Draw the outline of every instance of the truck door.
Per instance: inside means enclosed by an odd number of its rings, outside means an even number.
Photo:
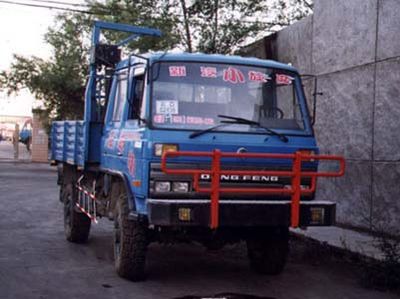
[[[117,145],[124,117],[124,109],[127,99],[127,88],[128,80],[127,69],[123,69],[115,73],[106,116],[102,142],[102,163],[103,167],[118,168],[119,160],[123,153],[119,150]]]
[[[119,136],[117,147],[118,151],[122,154],[123,165],[121,170],[126,174],[127,174],[131,181],[145,181],[142,175],[144,173],[142,159],[143,140],[145,125],[143,103],[145,84],[145,75],[143,67],[136,67],[131,72],[131,79],[127,107],[126,121],[122,122],[121,133]],[[134,194],[141,194],[141,185],[135,186],[134,184]]]

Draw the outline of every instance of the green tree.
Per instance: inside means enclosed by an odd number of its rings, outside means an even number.
[[[229,54],[233,53],[249,38],[253,38],[280,30],[284,26],[286,26],[312,13],[312,1],[308,0],[188,0],[175,0],[173,5],[177,8],[175,12],[179,21],[177,24],[180,29],[182,42],[185,48],[188,52],[197,51],[208,53],[214,53]]]
[[[271,13],[274,17],[273,19],[275,23],[280,25],[276,29],[280,30],[282,26],[287,26],[291,24],[296,21],[301,19],[312,13],[313,9],[313,0],[273,0],[271,3]]]
[[[87,0],[88,14],[60,14],[56,20],[55,26],[50,28],[44,39],[53,49],[52,57],[48,60],[32,57],[16,56],[9,70],[0,73],[0,88],[6,88],[11,93],[27,87],[36,98],[44,103],[43,117],[45,121],[64,119],[80,119],[83,115],[84,93],[87,74],[91,26],[94,19],[158,28],[164,33],[161,39],[142,38],[129,44],[127,50],[135,49],[140,52],[178,48],[191,52],[219,53],[224,54],[232,53],[249,37],[255,38],[264,32],[273,32],[312,12],[312,0],[145,0],[140,1],[126,0],[108,0],[101,2],[94,0]],[[123,38],[124,34],[111,32],[105,35],[106,40],[111,41]]]
[[[176,27],[178,20],[175,14],[172,13],[173,7],[169,1],[160,0],[156,1],[152,0],[133,1],[129,0],[108,0],[104,2],[95,0],[86,0],[89,7],[89,11],[93,14],[93,18],[99,19],[110,22],[132,24],[137,26],[141,26],[161,29],[163,33],[162,37],[157,39],[150,37],[143,37],[136,41],[132,42],[128,45],[128,49],[134,49],[139,52],[145,52],[151,49],[154,51],[171,49],[177,46],[180,40],[180,36],[177,32]],[[127,34],[115,32],[106,32],[106,38],[111,41],[115,40],[119,40]]]
[[[43,102],[44,108],[41,112],[41,118],[49,129],[51,120],[71,119],[79,119],[83,118],[85,85],[88,72],[91,26],[94,19],[101,15],[106,20],[144,25],[161,24],[162,17],[148,21],[149,15],[141,13],[135,16],[136,6],[132,12],[122,16],[115,11],[115,16],[110,11],[106,17],[100,6],[93,8],[92,14],[87,15],[77,14],[62,14],[58,16],[54,27],[49,28],[44,40],[52,47],[52,54],[50,60],[44,60],[35,56],[29,57],[14,55],[14,60],[9,69],[0,73],[0,88],[7,89],[9,93],[16,93],[22,88],[28,88],[35,98]],[[132,48],[139,48],[142,52],[151,49],[163,49],[174,47],[179,38],[167,34],[156,42],[154,38],[142,39],[129,45]],[[122,36],[110,33],[104,37],[112,41]],[[168,16],[165,27],[171,26],[171,21]],[[149,8],[148,13],[152,12]],[[160,25],[155,27],[164,27]]]
[[[130,46],[140,50],[147,49],[160,50],[178,47],[188,52],[195,52],[229,54],[238,49],[248,37],[256,37],[260,34],[274,32],[311,13],[312,9],[312,0],[160,0],[156,1],[148,0],[137,1],[125,0],[107,0],[103,2],[87,0],[91,12],[105,20],[124,23],[133,23],[139,25],[159,28],[164,32],[163,42],[151,45],[145,39]]]
[[[53,49],[52,57],[48,60],[44,60],[35,56],[31,57],[25,57],[14,54],[14,60],[9,70],[1,72],[0,77],[0,83],[3,88],[7,88],[8,93],[17,92],[22,88],[28,88],[35,98],[43,101],[44,107],[43,115],[53,119],[75,119],[83,116],[83,103],[84,85],[87,72],[87,58],[85,54],[88,48],[84,46],[82,35],[77,33],[87,31],[87,27],[83,21],[79,16],[71,15],[61,15],[58,19],[57,26],[50,28],[45,36],[45,41],[51,45]]]
[[[261,13],[265,8],[263,1],[255,0],[240,1],[234,0],[195,0],[187,9],[187,14],[190,26],[189,31],[185,34],[192,37],[187,41],[193,45],[193,35],[197,42],[196,50],[206,53],[218,53],[227,54],[233,52],[233,49],[242,43],[247,36],[256,34],[265,28],[263,24],[256,20],[246,20],[246,18],[253,18],[257,13]],[[183,3],[186,1],[180,1],[183,10]]]

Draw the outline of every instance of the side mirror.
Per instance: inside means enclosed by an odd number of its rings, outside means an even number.
[[[308,74],[303,74],[305,75],[301,75],[301,78],[305,80],[313,80],[313,84],[312,93],[309,95],[312,95],[312,106],[310,110],[312,111],[311,116],[311,124],[314,125],[316,121],[316,112],[317,98],[319,95],[323,95],[323,92],[319,92],[318,89],[318,80],[317,76]]]

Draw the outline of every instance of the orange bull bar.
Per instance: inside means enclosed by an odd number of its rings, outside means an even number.
[[[345,161],[343,157],[328,155],[315,155],[298,152],[291,154],[251,153],[224,153],[217,149],[212,152],[196,152],[190,151],[164,152],[162,159],[161,168],[164,173],[168,174],[189,175],[193,175],[193,187],[196,192],[209,193],[211,198],[210,212],[211,216],[210,227],[212,229],[218,228],[219,222],[219,198],[221,193],[247,193],[277,195],[291,195],[291,227],[299,227],[300,214],[300,197],[315,192],[317,177],[339,177],[344,175],[345,167]],[[278,176],[291,177],[291,188],[254,188],[220,187],[220,175],[237,175]],[[221,159],[223,158],[283,159],[292,160],[292,170],[288,171],[270,170],[221,170]],[[211,158],[211,169],[173,169],[167,168],[167,157],[206,157]],[[301,171],[302,162],[313,161],[315,160],[334,161],[339,162],[339,170],[334,172]],[[201,187],[199,181],[200,174],[209,174],[211,177],[211,187]],[[301,177],[311,177],[311,187],[307,189],[301,189]]]

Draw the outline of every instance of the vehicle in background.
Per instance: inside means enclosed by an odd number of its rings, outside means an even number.
[[[32,143],[32,119],[28,119],[24,124],[19,133],[19,142],[23,143],[26,147],[29,152],[30,152]]]

